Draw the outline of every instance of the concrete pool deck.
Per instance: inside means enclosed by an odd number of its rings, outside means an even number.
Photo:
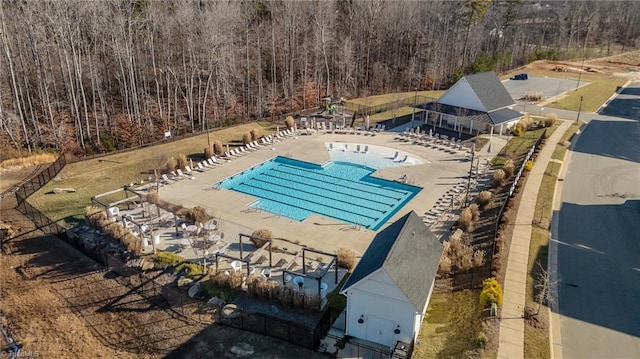
[[[395,140],[399,134],[384,132],[375,136],[317,133],[289,138],[271,145],[262,146],[260,149],[201,173],[197,171],[192,179],[185,179],[161,187],[159,193],[161,199],[188,207],[201,206],[207,209],[210,214],[218,218],[226,238],[237,238],[239,233],[250,234],[256,229],[267,228],[271,230],[276,238],[280,238],[316,249],[332,253],[341,247],[350,248],[360,253],[364,252],[376,232],[318,215],[313,215],[301,222],[267,212],[251,209],[246,206],[255,201],[255,197],[228,190],[212,188],[213,184],[276,156],[284,156],[318,164],[322,164],[332,160],[325,144],[330,142],[341,143],[357,144],[387,147],[407,154],[421,160],[422,164],[380,169],[373,176],[391,180],[398,180],[406,175],[408,183],[424,188],[415,197],[387,221],[391,223],[409,211],[414,210],[420,215],[435,205],[438,199],[457,183],[464,181],[470,167],[470,162],[466,160],[464,153],[451,154],[435,149]],[[493,153],[497,153],[506,141],[498,136],[493,136],[492,143]]]

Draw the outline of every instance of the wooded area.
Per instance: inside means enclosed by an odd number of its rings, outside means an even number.
[[[82,155],[147,144],[163,138],[165,132],[180,135],[322,105],[326,95],[353,97],[396,91],[443,89],[466,73],[513,68],[535,59],[582,58],[585,48],[597,49],[603,57],[615,48],[624,51],[636,48],[640,34],[640,1],[547,1],[531,2],[520,0],[414,1],[313,0],[307,1],[180,1],[122,0],[60,1],[2,1],[0,8],[0,38],[3,44],[0,65],[0,145],[3,159],[42,148],[53,148]]]

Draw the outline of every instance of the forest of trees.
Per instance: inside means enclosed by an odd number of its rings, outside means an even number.
[[[598,49],[604,57],[614,49],[630,50],[637,47],[640,34],[640,1],[526,1],[522,0],[392,1],[331,0],[284,1],[250,0],[203,1],[106,0],[94,1],[4,1],[0,2],[0,149],[4,158],[44,148],[87,154],[145,144],[161,139],[165,130],[177,135],[197,132],[235,122],[255,120],[320,105],[324,96],[331,94],[348,98],[385,92],[442,89],[464,74],[488,70],[503,71],[536,59],[579,57],[583,48]]]

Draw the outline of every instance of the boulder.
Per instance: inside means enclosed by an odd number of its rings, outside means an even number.
[[[188,288],[192,285],[193,281],[192,279],[185,277],[180,277],[177,281],[177,286],[182,289]]]
[[[202,299],[206,296],[206,292],[199,283],[194,283],[188,290],[188,294],[190,298],[201,299]]]

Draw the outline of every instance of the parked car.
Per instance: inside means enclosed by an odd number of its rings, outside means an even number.
[[[524,73],[520,73],[522,74],[518,74],[512,77],[511,76],[511,80],[527,80],[528,78],[528,74]]]

